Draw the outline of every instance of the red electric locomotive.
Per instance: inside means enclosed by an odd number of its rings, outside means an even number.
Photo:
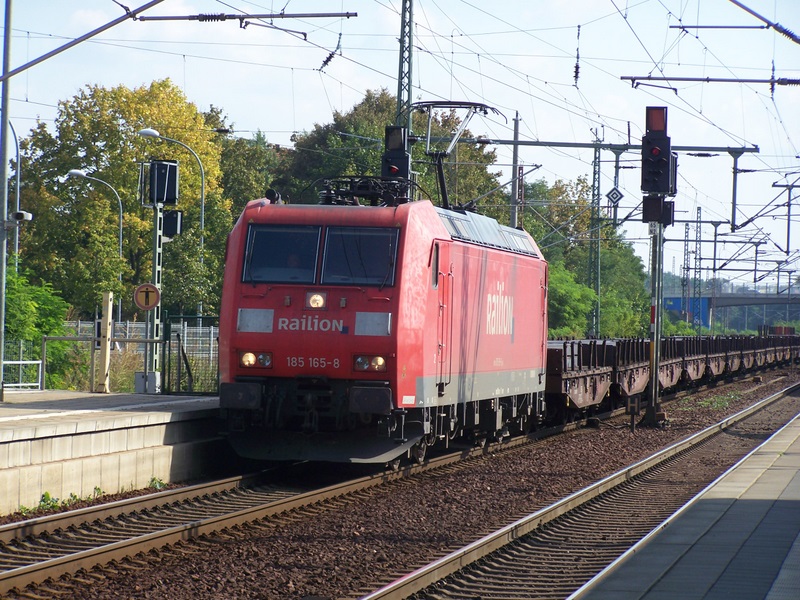
[[[426,201],[363,206],[351,197],[342,204],[340,190],[318,205],[281,205],[258,199],[249,203],[229,235],[220,321],[220,403],[232,447],[242,456],[260,459],[395,463],[405,455],[421,461],[428,447],[464,435],[476,443],[528,428],[544,411],[548,267],[531,236],[475,213],[439,208]],[[348,187],[360,193],[373,184],[360,179]]]

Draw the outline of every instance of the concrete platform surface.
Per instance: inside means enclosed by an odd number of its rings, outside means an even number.
[[[620,559],[569,598],[578,600],[675,600],[796,600],[800,599],[800,414],[750,454]]]
[[[217,396],[173,396],[157,394],[110,393],[98,393],[58,390],[30,391],[6,390],[3,395],[3,402],[0,402],[0,417],[34,414],[53,411],[98,410],[145,410],[156,409],[161,406],[179,410],[197,408],[218,408],[219,400]]]
[[[226,453],[227,444],[220,436],[217,397],[195,396],[191,397],[150,394],[100,394],[59,391],[5,391],[0,408],[0,514],[37,506],[45,492],[54,498],[84,497],[147,487],[151,481],[173,482],[190,480],[206,475]]]

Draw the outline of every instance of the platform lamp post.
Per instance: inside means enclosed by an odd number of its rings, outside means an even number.
[[[71,177],[82,178],[102,184],[112,190],[118,202],[119,212],[119,236],[118,245],[119,259],[123,258],[122,248],[123,232],[123,208],[120,196],[114,187],[105,181],[89,175],[84,171],[79,169],[71,169],[66,176]],[[118,300],[117,315],[117,323],[121,323],[121,316],[122,300],[121,295]],[[118,277],[120,284],[122,283],[122,273],[121,270]]]
[[[15,180],[15,211],[20,212],[20,180],[21,176],[20,161],[20,154],[19,141],[14,127],[11,121],[8,121],[8,125],[14,140],[16,153]],[[15,228],[14,244],[15,262],[15,272],[18,272],[19,268],[19,228]]]
[[[161,135],[157,130],[150,128],[146,128],[137,132],[141,137],[161,139],[165,141],[174,143],[184,148],[193,155],[197,162],[199,167],[201,179],[200,202],[200,261],[201,267],[204,263],[204,224],[205,202],[205,177],[203,164],[196,152],[186,144],[178,140]],[[198,305],[198,316],[202,316],[203,306],[201,301]]]

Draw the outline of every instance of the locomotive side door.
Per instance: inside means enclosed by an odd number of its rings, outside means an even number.
[[[437,346],[437,375],[436,379],[438,395],[443,396],[445,392],[445,388],[451,381],[452,370],[453,300],[454,286],[452,266],[450,262],[450,247],[447,243],[435,242],[433,250],[432,269],[433,284],[437,291],[438,303]]]

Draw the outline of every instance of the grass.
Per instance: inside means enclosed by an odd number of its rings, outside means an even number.
[[[63,500],[53,496],[47,491],[43,493],[37,506],[33,507],[20,506],[18,512],[25,516],[29,516],[56,511],[61,509],[65,509],[71,506],[84,501],[91,502],[101,497],[104,493],[100,488],[96,486],[92,494],[85,498],[81,498],[74,493],[70,493],[69,497]]]
[[[691,397],[685,399],[681,401],[678,410],[682,410],[687,411],[697,407],[708,408],[715,410],[720,410],[728,408],[732,403],[741,399],[741,394],[737,392],[726,392],[728,393],[717,394],[706,396],[701,398]]]
[[[152,489],[159,490],[163,489],[168,485],[161,479],[153,476],[148,483],[147,487]]]
[[[91,355],[85,342],[70,348],[61,364],[56,366],[48,362],[48,371],[59,370],[58,376],[49,378],[47,387],[51,389],[90,391],[90,375]],[[135,373],[144,371],[143,354],[134,350],[133,344],[124,344],[121,350],[113,350],[110,357],[109,376],[109,391],[116,393],[133,393],[135,389]],[[216,358],[211,364],[206,356],[190,356],[189,360],[194,379],[194,387],[192,391],[196,393],[207,393],[216,391],[217,379],[217,367]],[[177,356],[172,356],[170,363],[162,364],[162,386],[166,385],[168,377],[173,392],[188,391],[185,366],[183,370],[181,383],[177,382]],[[95,352],[95,386],[99,385],[103,374],[99,363],[100,353]],[[167,367],[171,367],[171,373],[166,372]]]
[[[71,492],[68,498],[61,500],[46,491],[42,494],[38,505],[31,507],[21,505],[15,514],[28,518],[64,511],[77,504],[82,503],[94,504],[104,496],[105,492],[99,487],[95,486],[92,494],[82,498]],[[149,481],[145,489],[158,491],[166,488],[169,486],[160,478],[152,476]],[[135,489],[131,484],[131,491]],[[124,493],[124,488],[119,493]]]

